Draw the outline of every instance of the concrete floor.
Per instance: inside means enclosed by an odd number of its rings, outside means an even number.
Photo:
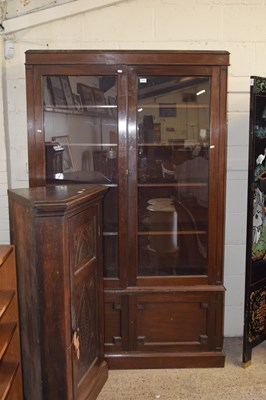
[[[109,371],[109,377],[97,400],[217,400],[266,400],[266,341],[253,349],[251,366],[246,369],[242,368],[242,338],[226,338],[224,342],[224,350],[226,354],[226,363],[224,368],[196,369],[178,369],[156,370],[113,370]]]

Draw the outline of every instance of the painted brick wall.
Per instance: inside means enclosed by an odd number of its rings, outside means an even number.
[[[27,186],[27,143],[24,56],[26,49],[175,49],[198,50],[226,50],[231,53],[228,86],[228,156],[225,253],[225,283],[226,289],[225,336],[241,336],[243,331],[244,279],[245,267],[246,211],[249,104],[249,75],[266,76],[266,8],[264,0],[184,0],[128,0],[118,5],[104,8],[15,33],[15,55],[12,60],[4,61],[4,70],[6,74],[7,94],[5,100],[7,107],[6,120],[7,130],[0,129],[0,242],[6,242],[8,238],[7,231],[7,209],[5,194],[7,184],[4,143],[5,134],[8,139],[11,164],[10,171],[10,184],[13,188]],[[0,107],[0,125],[2,116]]]

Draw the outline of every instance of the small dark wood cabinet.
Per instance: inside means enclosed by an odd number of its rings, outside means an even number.
[[[103,203],[104,341],[104,352],[109,368],[223,367],[224,363],[223,339],[224,298],[223,271],[225,196],[227,70],[229,63],[229,53],[224,51],[48,51],[28,50],[26,54],[26,69],[28,117],[29,173],[30,187],[59,184],[87,182],[101,184],[108,188]],[[45,149],[49,144],[62,146],[62,171],[56,171]],[[61,292],[65,286],[60,279]]]
[[[102,267],[102,247],[101,243],[102,227],[101,211],[102,197],[106,189],[98,185],[60,185],[26,189],[9,190],[9,197],[11,240],[16,248],[17,258],[22,350],[24,393],[25,400],[58,399],[95,399],[107,378],[107,365],[104,360],[103,345],[103,290]]]

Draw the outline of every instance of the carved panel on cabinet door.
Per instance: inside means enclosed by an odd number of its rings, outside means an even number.
[[[99,357],[98,312],[98,302],[97,298],[98,294],[97,283],[97,271],[96,267],[97,263],[89,263],[72,276],[71,304],[72,312],[72,337],[78,339],[78,350],[74,342],[72,343],[73,355],[74,378],[77,385],[81,382],[91,368],[91,367]]]
[[[83,380],[91,379],[90,374],[91,367],[99,357],[99,332],[98,309],[99,305],[98,298],[98,259],[96,251],[97,229],[97,207],[92,207],[72,217],[69,222],[70,236],[69,248],[71,285],[71,293],[72,337],[73,371],[75,386],[76,388]]]
[[[71,236],[70,247],[70,256],[72,259],[72,264],[75,272],[85,264],[91,262],[96,256],[96,218],[90,213],[81,213],[71,219],[71,226],[73,231]]]
[[[77,318],[77,323],[79,334],[80,352],[80,356],[78,370],[78,381],[80,381],[82,377],[86,372],[88,368],[98,355],[98,346],[97,323],[97,317],[95,305],[97,296],[96,279],[96,275],[94,272],[92,279],[88,282],[84,283],[82,288],[81,295],[79,300]]]

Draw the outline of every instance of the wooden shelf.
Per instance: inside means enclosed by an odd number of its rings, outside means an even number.
[[[163,187],[167,186],[182,187],[207,187],[208,185],[208,183],[204,182],[175,182],[171,181],[165,182],[160,182],[159,181],[155,182],[139,183],[138,182],[138,187]]]
[[[192,235],[207,234],[207,231],[205,230],[186,230],[188,231],[182,230],[178,230],[180,231],[142,231],[138,232],[138,236],[160,236],[164,235],[168,236],[179,235]]]
[[[6,261],[12,252],[12,247],[8,245],[1,245],[0,248],[0,267],[4,266],[5,261]]]
[[[12,386],[16,373],[19,364],[17,363],[1,363],[0,366],[0,400],[4,400],[7,399],[8,394]]]
[[[0,327],[0,359],[1,361],[3,357],[7,348],[8,348],[9,344],[12,339],[14,333],[17,326],[17,324],[15,323],[9,323],[5,324],[1,324]]]
[[[180,147],[180,151],[182,148],[182,151],[190,151],[186,149],[184,149],[184,145],[179,143],[167,142],[146,142],[144,143],[138,143],[138,147],[171,147]]]
[[[137,108],[154,109],[170,108],[181,109],[208,109],[210,108],[209,104],[195,104],[197,103],[190,104],[186,103],[182,104],[170,104],[172,105],[166,104],[153,103],[151,104],[139,104],[138,103]]]
[[[1,319],[7,309],[13,298],[15,294],[15,291],[0,291],[0,319]]]
[[[44,111],[47,112],[61,113],[74,115],[79,116],[94,118],[98,118],[112,120],[116,120],[116,118],[108,113],[109,112],[103,113],[101,113],[97,112],[97,108],[100,108],[100,106],[91,106],[91,111],[78,110],[75,107],[71,108],[65,106],[61,108],[49,105],[50,106],[45,106]],[[105,108],[106,110],[111,107],[110,106],[106,106]]]

